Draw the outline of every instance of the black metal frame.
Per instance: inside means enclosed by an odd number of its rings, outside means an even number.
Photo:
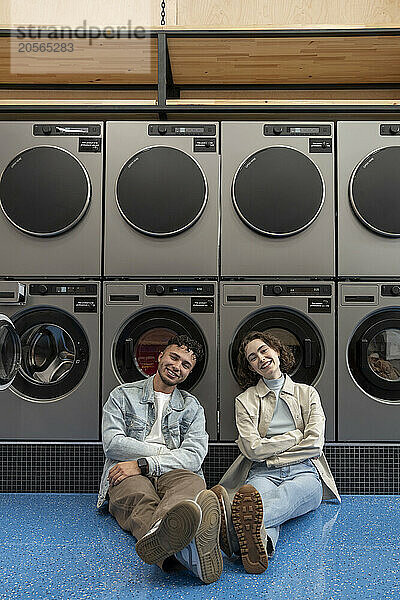
[[[61,107],[63,105],[0,105],[0,113],[9,112],[51,113],[63,110],[76,113],[136,113],[145,112],[157,115],[159,119],[166,119],[169,113],[261,113],[360,113],[399,113],[400,105],[319,105],[304,105],[298,104],[276,105],[262,104],[220,105],[190,104],[179,106],[167,105],[168,100],[180,98],[180,90],[266,90],[275,89],[284,90],[315,89],[334,90],[349,89],[400,89],[400,83],[386,84],[358,84],[352,85],[282,84],[276,86],[269,84],[209,84],[177,86],[174,82],[168,47],[168,38],[277,38],[300,37],[335,37],[400,36],[400,28],[339,29],[314,29],[220,30],[150,30],[141,32],[140,38],[157,38],[158,58],[158,84],[91,84],[12,84],[0,83],[0,89],[71,90],[157,90],[157,105],[77,105]],[[2,29],[0,33],[0,37],[18,37],[18,29]],[[118,35],[122,38],[135,38],[135,31],[121,31]],[[107,37],[107,32],[100,31],[99,36]],[[60,28],[59,33],[61,38],[63,32]],[[90,32],[86,31],[87,37],[90,38]],[[80,31],[81,38],[84,32]]]

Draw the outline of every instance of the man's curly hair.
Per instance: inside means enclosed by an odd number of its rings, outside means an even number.
[[[166,348],[172,345],[176,345],[180,347],[184,347],[195,355],[197,364],[203,359],[204,355],[204,351],[201,343],[193,339],[186,335],[178,335],[170,338],[167,343],[165,348]]]
[[[248,388],[257,384],[261,376],[252,370],[245,354],[245,350],[248,343],[256,339],[260,339],[268,346],[274,350],[279,354],[281,373],[287,373],[291,370],[295,363],[294,356],[290,348],[283,344],[280,339],[269,333],[254,331],[250,331],[243,339],[240,345],[237,360],[237,367],[236,371],[239,384],[244,391]]]

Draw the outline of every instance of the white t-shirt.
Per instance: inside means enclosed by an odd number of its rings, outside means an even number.
[[[160,392],[154,392],[155,402],[156,419],[151,430],[148,435],[145,439],[146,442],[150,442],[165,445],[165,441],[164,436],[161,429],[162,420],[162,416],[164,411],[164,408],[168,403],[172,394],[167,394]]]

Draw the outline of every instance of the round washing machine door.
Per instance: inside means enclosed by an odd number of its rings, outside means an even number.
[[[137,153],[128,160],[122,168],[116,184],[116,198],[118,207],[125,220],[134,228],[144,234],[151,236],[171,236],[181,233],[191,227],[200,217],[205,207],[208,195],[208,190],[206,178],[202,169],[197,161],[185,152],[174,148],[158,146],[146,148]]]
[[[19,370],[21,362],[21,344],[20,339],[12,322],[7,316],[0,314],[0,391],[3,391],[11,386]]]
[[[21,341],[22,352],[20,369],[14,381],[13,389],[26,399],[38,402],[48,402],[58,400],[68,395],[77,387],[85,375],[88,366],[90,350],[89,345],[85,332],[73,316],[59,309],[41,307],[28,310],[18,314],[13,318],[14,325]]]
[[[358,385],[364,392],[378,401],[395,404],[400,404],[400,308],[387,308],[371,314],[358,325],[349,342],[347,350],[347,362],[351,375]]]
[[[295,363],[289,374],[297,382],[312,385],[316,382],[321,372],[324,362],[324,345],[320,334],[317,328],[305,315],[291,308],[271,307],[252,314],[241,323],[235,334],[229,349],[229,360],[232,372],[237,382],[237,360],[240,343],[248,332],[255,331],[269,333],[275,336],[291,349],[294,355]]]
[[[390,237],[400,237],[400,146],[381,148],[367,155],[355,168],[350,179],[349,190],[350,201],[353,211],[362,224],[372,231],[380,235]]]
[[[60,148],[49,146],[40,146],[25,150],[19,154],[10,162],[1,175],[0,182],[0,205],[5,215],[13,225],[25,233],[42,237],[52,236],[64,233],[76,225],[83,217],[89,205],[91,194],[91,185],[87,171],[80,161],[68,151]]]
[[[207,366],[207,344],[203,333],[198,325],[187,315],[179,310],[166,307],[157,307],[138,312],[127,321],[117,336],[112,350],[114,368],[119,379],[123,383],[135,381],[154,375],[157,371],[158,355],[165,347],[169,339],[176,335],[186,335],[200,342],[204,348],[205,354],[204,360],[197,366],[192,371],[180,387],[186,390],[192,389],[201,379]]]
[[[251,155],[241,164],[234,177],[232,185],[232,197],[235,210],[244,223],[254,230],[261,234],[279,237],[294,235],[302,231],[312,224],[319,214],[323,206],[325,194],[325,188],[321,172],[314,162],[303,153],[290,147],[274,146],[258,151]]]

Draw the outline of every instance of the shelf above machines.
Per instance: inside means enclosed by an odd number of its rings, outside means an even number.
[[[18,44],[26,43],[19,38],[17,29],[0,29],[0,110],[7,106],[16,111],[40,110],[40,106],[67,108],[72,111],[107,108],[113,111],[159,111],[162,119],[167,113],[197,109],[237,112],[247,108],[252,112],[256,110],[334,110],[340,112],[355,111],[396,111],[400,100],[400,26],[386,27],[349,27],[326,25],[317,27],[303,27],[212,29],[192,30],[176,27],[146,30],[140,40],[128,32],[117,39],[73,39],[74,51],[63,54],[57,63],[50,53],[38,51],[50,39],[39,43],[37,52],[18,53]],[[29,39],[31,51],[35,42]]]

